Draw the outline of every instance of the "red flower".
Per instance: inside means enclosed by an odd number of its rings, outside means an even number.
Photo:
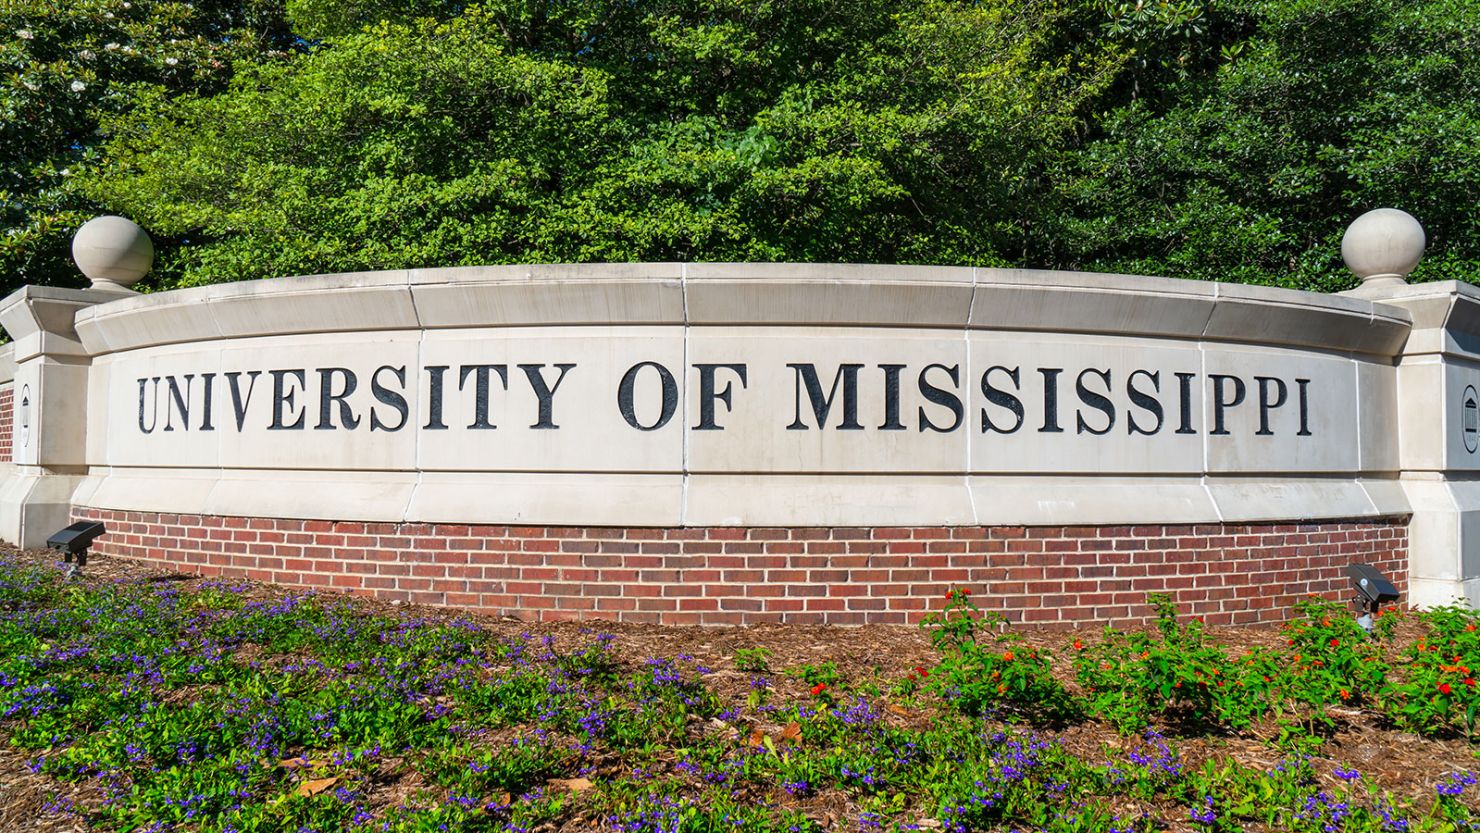
[[[1476,681],[1472,678],[1467,677],[1462,681],[1466,685],[1472,687],[1476,686]]]
[[[819,683],[811,689],[811,695],[816,696],[822,694],[827,689],[827,685],[824,683]]]
[[[1002,655],[1003,660],[1008,662],[1013,661],[1014,655],[1012,651],[1007,651]]]
[[[929,676],[927,671],[922,667],[917,666],[915,669],[915,673],[921,678],[925,678]]]
[[[1447,695],[1451,693],[1452,689],[1450,685],[1447,682],[1438,684],[1438,690],[1442,693]]]
[[[1332,638],[1329,643],[1329,646],[1333,648],[1338,647],[1339,643],[1339,640],[1335,638]]]
[[[1076,639],[1073,644],[1073,648],[1076,650],[1084,650],[1084,646],[1081,640]]]

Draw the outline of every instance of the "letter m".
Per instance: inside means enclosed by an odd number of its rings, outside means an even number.
[[[862,430],[862,425],[858,422],[857,381],[862,364],[841,364],[833,379],[828,392],[824,395],[815,365],[808,363],[787,363],[795,372],[795,408],[793,421],[786,430],[810,430],[802,417],[802,398],[804,389],[818,428],[824,429],[841,387],[843,418],[837,430]]]

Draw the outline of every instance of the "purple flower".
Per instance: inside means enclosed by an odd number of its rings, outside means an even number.
[[[1452,797],[1462,795],[1466,787],[1477,784],[1477,778],[1469,772],[1455,772],[1450,775],[1448,780],[1435,785],[1439,795]]]
[[[1200,812],[1196,809],[1190,810],[1190,820],[1195,823],[1207,825],[1211,825],[1215,822],[1217,817],[1214,808],[1214,801],[1213,796],[1209,795],[1205,797],[1205,809]]]

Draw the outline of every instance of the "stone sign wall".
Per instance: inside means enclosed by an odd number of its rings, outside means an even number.
[[[1412,303],[1129,276],[958,268],[760,264],[627,264],[418,270],[280,279],[139,296],[27,288],[0,305],[0,321],[16,342],[11,439],[16,463],[0,488],[0,534],[31,545],[73,516],[107,523],[99,551],[278,581],[545,616],[599,615],[667,622],[901,621],[953,584],[975,584],[1000,603],[1046,621],[1137,619],[1148,590],[1169,590],[1215,622],[1273,618],[1292,594],[1338,591],[1345,562],[1363,560],[1432,595],[1463,595],[1470,573],[1410,575],[1411,481],[1440,486],[1456,528],[1468,519],[1448,482],[1480,463],[1480,366],[1468,356],[1459,317],[1446,313],[1429,336],[1434,291],[1411,286]],[[1445,284],[1448,309],[1472,309],[1472,292]]]

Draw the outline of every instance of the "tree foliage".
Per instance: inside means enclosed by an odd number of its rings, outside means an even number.
[[[223,91],[237,63],[285,56],[293,43],[280,8],[268,0],[9,0],[0,5],[0,212],[0,271],[8,285],[68,283],[77,280],[68,255],[71,235],[82,222],[107,208],[86,198],[70,181],[96,155],[99,117],[133,110],[141,97]]]
[[[255,5],[256,29],[208,4],[142,0],[131,7],[164,57],[177,19],[201,51],[188,83],[145,61],[106,85],[107,97],[66,104],[61,69],[37,100],[56,108],[54,137],[6,166],[8,245],[0,254],[13,277],[67,271],[54,248],[89,210],[119,212],[140,221],[160,243],[156,287],[345,270],[509,262],[636,260],[782,260],[1010,265],[1099,269],[1339,290],[1353,282],[1339,263],[1339,235],[1358,213],[1384,204],[1409,209],[1428,229],[1432,246],[1415,279],[1472,278],[1480,248],[1480,173],[1480,6],[1468,0],[898,0],[490,0],[482,5],[434,0],[289,0],[283,9]],[[46,67],[37,38],[0,45],[18,78]],[[70,206],[38,237],[34,205]],[[47,35],[67,47],[80,63],[81,36]],[[76,8],[114,9],[122,0],[84,0]]]
[[[1384,206],[1402,207],[1420,219],[1429,234],[1429,250],[1413,280],[1476,280],[1480,271],[1480,59],[1480,4],[1464,0],[1404,3],[1381,0],[1234,0],[1193,7],[1216,50],[1188,48],[1177,30],[1159,54],[1191,68],[1142,86],[1151,89],[1095,118],[1093,140],[1064,149],[1052,178],[1061,202],[1031,249],[1047,262],[1070,263],[1088,268],[1337,290],[1354,282],[1341,265],[1338,242],[1348,223],[1363,211]]]
[[[165,235],[191,239],[167,265],[181,283],[353,269],[522,261],[754,259],[975,262],[1008,263],[1021,202],[1032,194],[1042,157],[1024,149],[1054,147],[1073,131],[1082,102],[1101,93],[1113,76],[1114,53],[1055,49],[1055,8],[1035,0],[977,4],[825,0],[769,4],[712,0],[702,3],[571,6],[556,15],[531,14],[521,7],[472,8],[445,20],[388,21],[335,40],[301,60],[242,73],[222,96],[148,99],[129,116],[111,122],[110,159],[87,180],[87,193]]]

